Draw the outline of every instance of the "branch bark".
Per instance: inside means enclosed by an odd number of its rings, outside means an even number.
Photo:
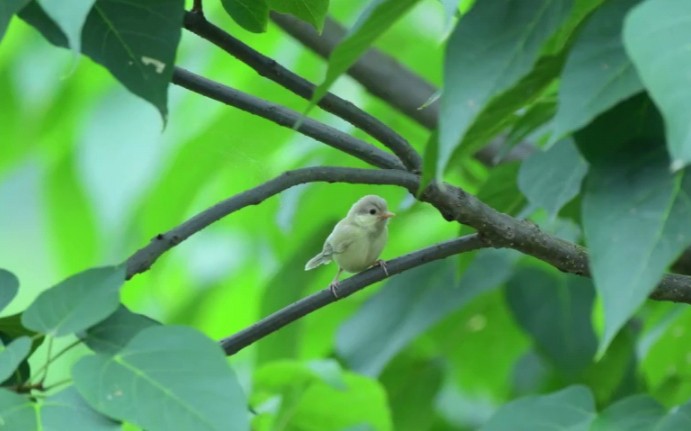
[[[335,298],[329,288],[324,289],[300,300],[257,322],[251,326],[235,334],[220,341],[222,347],[227,355],[232,355],[292,322],[331,303],[348,296],[366,287],[384,279],[386,275],[380,267],[374,267],[340,282],[338,288],[339,298]],[[482,239],[476,233],[445,242],[387,261],[387,270],[391,276],[421,265],[453,255],[471,251],[484,247]]]
[[[184,25],[186,29],[209,41],[252,68],[260,75],[273,81],[305,99],[310,100],[316,87],[315,85],[284,67],[274,60],[261,54],[208,21],[199,13],[189,12],[185,14]],[[422,162],[421,157],[405,139],[378,119],[349,102],[331,93],[327,93],[316,105],[361,129],[390,149],[396,154],[409,170],[420,173]]]

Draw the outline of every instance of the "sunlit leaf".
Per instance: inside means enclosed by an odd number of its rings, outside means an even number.
[[[84,330],[106,318],[117,309],[119,302],[119,289],[125,280],[125,266],[116,266],[90,269],[69,278],[41,293],[22,315],[22,324],[30,329],[55,336],[60,336]]]
[[[6,270],[0,268],[0,311],[4,309],[12,300],[16,295],[18,291],[19,287],[19,281],[16,276],[12,273]]]
[[[13,340],[7,345],[0,349],[0,382],[4,381],[9,378],[26,358],[30,352],[32,343],[31,339],[25,335],[21,337]]]
[[[41,422],[43,429],[50,430],[67,430],[77,428],[92,431],[114,431],[123,429],[121,424],[108,418],[96,412],[86,403],[73,386],[69,387],[44,399],[39,405]]]
[[[73,369],[74,382],[79,392],[94,409],[111,417],[132,423],[152,431],[176,429],[205,430],[249,430],[247,406],[244,395],[234,374],[226,362],[223,352],[217,344],[197,331],[187,327],[153,326],[140,332],[121,350],[114,356],[99,354],[85,356],[76,363]]]

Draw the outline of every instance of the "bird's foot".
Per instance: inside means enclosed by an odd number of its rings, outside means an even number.
[[[339,285],[339,281],[336,280],[331,283],[330,282],[329,288],[331,292],[335,299],[339,299],[338,291],[337,290]]]
[[[389,277],[389,273],[385,261],[380,259],[377,259],[374,264],[373,266],[380,266],[383,270],[386,276]]]

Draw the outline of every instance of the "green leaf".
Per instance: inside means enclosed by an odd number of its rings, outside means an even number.
[[[62,0],[58,2],[53,0],[36,0],[46,14],[55,22],[62,32],[67,38],[68,46],[76,52],[80,52],[81,48],[81,44],[82,30],[86,20],[87,16],[91,10],[96,0]]]
[[[691,402],[688,402],[680,406],[667,415],[666,417],[659,422],[656,428],[653,429],[656,431],[675,431],[691,429]]]
[[[119,289],[125,280],[125,266],[107,267],[90,269],[73,276],[41,293],[22,315],[22,324],[28,328],[54,336],[60,336],[81,331],[103,320],[117,309],[119,302]]]
[[[122,429],[121,424],[106,417],[93,410],[78,393],[74,386],[71,386],[59,392],[48,397],[39,404],[41,422],[43,429],[50,430],[62,430],[79,429],[94,431],[114,431]]]
[[[326,93],[339,76],[346,72],[369,47],[375,40],[420,0],[372,0],[359,17],[357,21],[341,41],[333,50],[329,58],[328,68],[324,79],[315,90],[306,112],[310,110]]]
[[[269,5],[271,9],[283,13],[290,14],[312,25],[318,32],[322,31],[324,22],[329,6],[329,0],[269,0]]]
[[[146,316],[129,311],[125,306],[120,305],[118,309],[104,320],[93,326],[87,329],[81,338],[87,346],[97,353],[102,353],[110,355],[114,354],[121,350],[136,335],[143,330],[152,326],[159,325],[158,322]]]
[[[687,25],[691,18],[691,8],[686,0],[648,0],[635,7],[627,16],[624,26],[624,42],[626,50],[635,65],[640,77],[665,119],[667,145],[672,158],[672,169],[677,170],[691,162],[691,123],[688,116],[691,111],[691,89],[688,84],[687,70],[691,67],[691,59],[686,42],[691,39],[691,26]]]
[[[454,150],[463,139],[480,114],[488,105],[492,99],[509,89],[532,70],[538,59],[541,48],[568,15],[572,2],[568,0],[499,0],[479,2],[459,21],[448,42],[444,67],[444,90],[441,101],[439,131],[439,167],[443,169],[447,164]]]
[[[478,253],[458,284],[454,282],[455,266],[453,260],[430,263],[391,280],[378,293],[373,296],[348,320],[339,329],[336,342],[337,353],[349,364],[351,369],[367,375],[378,375],[391,358],[427,329],[480,294],[495,288],[509,276],[513,260],[513,255],[497,251]],[[371,346],[378,346],[374,350]]]
[[[0,4],[0,42],[2,39],[6,31],[12,16],[18,12],[28,4],[30,0],[3,0]]]
[[[691,217],[691,175],[684,171],[673,175],[669,171],[659,116],[646,97],[642,96],[628,100],[602,116],[575,136],[582,152],[592,164],[585,185],[582,207],[585,238],[589,249],[590,265],[596,287],[602,298],[604,309],[604,332],[600,341],[600,353],[604,351],[616,333],[644,301],[659,281],[668,265],[691,243],[691,233],[688,229],[688,221]]]
[[[581,188],[581,184],[587,172],[587,164],[572,141],[566,140],[555,145],[546,151],[537,151],[521,164],[518,179],[518,185],[521,191],[533,206],[544,208],[554,218],[561,208],[578,195]]]
[[[532,337],[539,351],[545,356],[563,373],[568,376],[575,375],[591,364],[597,347],[597,340],[590,321],[590,317],[594,299],[594,289],[590,281],[579,277],[544,271],[536,268],[520,268],[507,283],[506,296],[511,310],[520,326]]]
[[[167,92],[172,76],[176,50],[180,39],[184,9],[184,0],[149,0],[143,3],[114,0],[98,0],[88,15],[82,31],[81,48],[83,53],[104,67],[131,92],[154,105],[166,122],[167,118]],[[30,4],[20,13],[20,17],[39,30],[47,40],[56,45],[65,47],[69,44],[65,35],[35,2]]]
[[[589,426],[595,415],[593,398],[589,390],[583,386],[572,386],[558,392],[547,395],[525,397],[511,402],[501,407],[485,426],[479,429],[483,431],[534,431],[540,429],[567,429],[571,431],[589,431]]]
[[[138,333],[120,352],[113,356],[98,354],[84,357],[76,363],[73,369],[74,382],[78,391],[93,408],[110,417],[132,423],[151,431],[170,430],[173,425],[177,429],[202,430],[249,430],[247,406],[244,395],[234,374],[226,362],[223,352],[217,344],[197,331],[187,327],[153,326]]]
[[[477,196],[482,202],[501,212],[513,215],[518,213],[524,207],[526,200],[524,196],[519,190],[517,182],[517,178],[521,164],[516,161],[511,163],[504,163],[495,167],[490,171],[490,175],[487,180],[478,191]]]
[[[577,36],[562,72],[559,93],[559,106],[554,122],[553,140],[560,139],[564,134],[582,127],[598,115],[621,101],[640,91],[642,86],[637,73],[625,52],[621,35],[624,18],[629,9],[639,1],[615,0],[607,2],[593,13]]]
[[[269,15],[269,6],[266,0],[221,0],[223,7],[226,11],[233,19],[237,23],[245,29],[252,32],[259,33],[265,32],[267,27]]]
[[[431,133],[425,146],[423,158],[423,170],[418,191],[418,197],[420,196],[431,182],[437,178],[437,173],[436,169],[437,165],[436,162],[438,158],[438,134],[436,130]]]
[[[648,395],[635,395],[621,400],[608,407],[600,413],[599,417],[594,421],[591,427],[591,431],[648,431],[653,430],[655,425],[665,413],[664,408]]]
[[[30,338],[26,336],[21,337],[13,340],[6,346],[0,350],[0,382],[2,382],[9,378],[26,358],[29,354],[31,350],[32,342]]]
[[[2,420],[2,427],[7,430],[35,430],[39,429],[38,427],[36,414],[33,405],[27,397],[14,393],[0,387],[0,417]]]
[[[0,311],[4,309],[12,300],[16,295],[18,291],[19,287],[19,281],[16,276],[12,273],[6,270],[0,268]]]

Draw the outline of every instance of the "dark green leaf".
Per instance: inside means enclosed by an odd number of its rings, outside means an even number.
[[[625,102],[600,117],[576,136],[581,150],[592,163],[587,178],[582,206],[585,238],[589,248],[590,264],[596,286],[603,300],[604,312],[604,332],[600,344],[600,352],[604,351],[616,333],[643,302],[659,281],[668,265],[691,243],[691,233],[688,229],[688,221],[691,217],[691,175],[683,171],[673,175],[669,171],[669,163],[664,149],[659,117],[645,97],[636,97]]]
[[[94,409],[111,417],[132,423],[151,431],[176,429],[187,430],[249,430],[247,406],[244,395],[234,374],[226,362],[223,352],[215,342],[193,329],[184,327],[153,326],[138,333],[120,352],[113,356],[98,354],[84,357],[76,363],[73,369],[74,383],[79,392]]]
[[[27,397],[14,393],[0,387],[0,417],[2,420],[2,427],[7,430],[38,430],[36,413],[33,405]]]
[[[372,0],[361,14],[354,25],[330,54],[328,68],[324,79],[315,90],[307,110],[311,109],[326,93],[339,76],[346,72],[369,47],[373,42],[420,0]]]
[[[30,338],[26,336],[21,337],[13,340],[6,346],[0,350],[0,382],[4,381],[10,377],[29,354],[31,350],[32,343]]]
[[[30,329],[54,336],[60,336],[81,331],[103,320],[117,309],[119,302],[119,289],[125,280],[125,266],[116,266],[90,269],[71,277],[41,293],[22,315],[22,324]]]
[[[648,395],[636,395],[619,401],[603,410],[597,419],[592,424],[591,431],[649,431],[653,429],[665,412],[662,406]]]
[[[73,386],[69,387],[59,392],[48,397],[39,405],[41,421],[44,430],[74,430],[79,429],[93,431],[114,431],[122,429],[121,424],[112,420],[107,417],[100,414],[92,409],[79,394]]]
[[[159,323],[149,317],[131,312],[125,306],[121,305],[116,311],[104,320],[86,330],[85,334],[81,337],[87,346],[97,353],[102,353],[111,355],[116,353],[120,350],[137,334],[143,330]]]
[[[671,166],[675,170],[679,169],[691,162],[691,125],[688,115],[691,110],[691,87],[689,87],[687,71],[691,68],[691,58],[688,54],[688,46],[686,41],[691,40],[691,26],[687,25],[691,17],[691,8],[686,0],[648,0],[633,9],[626,18],[624,28],[624,43],[628,53],[635,65],[641,79],[665,118],[667,145],[672,158]]]
[[[31,0],[3,0],[0,4],[0,41],[1,41],[5,33],[9,23],[13,15],[21,10]]]
[[[579,193],[582,181],[587,172],[587,164],[572,141],[566,140],[558,143],[545,152],[537,151],[529,158],[522,163],[518,177],[518,185],[521,191],[533,206],[544,208],[553,218],[562,207],[574,198]]]
[[[571,431],[588,431],[591,422],[595,416],[594,403],[590,392],[585,386],[572,386],[558,392],[547,395],[526,397],[511,402],[501,407],[486,425],[482,427],[480,431],[534,431],[544,429],[567,429]]]
[[[12,300],[16,295],[18,291],[19,287],[19,281],[16,276],[12,273],[4,269],[0,269],[0,311],[4,309]]]
[[[597,346],[597,340],[590,321],[590,317],[594,300],[594,288],[588,280],[574,276],[548,272],[535,268],[520,268],[507,283],[506,295],[508,303],[517,321],[532,337],[539,351],[544,355],[565,375],[572,376],[586,368],[592,362]]]
[[[328,11],[329,4],[329,0],[269,0],[269,4],[270,8],[279,12],[290,14],[312,25],[317,31],[321,32],[326,15]]]
[[[502,212],[513,215],[518,213],[524,206],[526,202],[525,196],[519,190],[517,180],[518,175],[521,164],[516,161],[511,163],[504,163],[493,168],[488,179],[482,186],[477,194],[478,199],[495,209]]]
[[[53,21],[67,38],[69,47],[78,53],[81,49],[81,44],[82,30],[85,23],[86,19],[96,0],[62,0],[58,2],[50,0],[36,0],[43,10]]]
[[[454,282],[455,266],[453,260],[430,263],[391,280],[375,295],[368,300],[361,309],[341,326],[337,336],[336,349],[353,370],[369,375],[377,375],[394,355],[427,329],[478,295],[496,287],[508,277],[513,261],[512,255],[496,251],[479,253],[458,284]],[[370,346],[377,346],[376,350]]]
[[[444,168],[458,144],[462,141],[470,128],[492,99],[509,89],[532,70],[543,45],[568,15],[572,4],[571,0],[498,0],[478,2],[460,21],[448,41],[444,69],[444,91],[442,95],[439,129],[439,167]]]
[[[269,6],[266,0],[221,0],[222,5],[228,14],[232,17],[234,21],[247,30],[253,32],[258,33],[265,32],[267,27],[269,15]]]
[[[143,3],[134,3],[117,0],[98,0],[89,14],[83,27],[81,45],[82,52],[103,66],[131,92],[154,105],[161,114],[165,122],[167,118],[167,92],[172,76],[176,50],[180,39],[184,9],[184,0],[149,0]],[[64,34],[36,3],[31,3],[20,13],[20,17],[36,28],[52,43],[59,46],[68,46],[68,39]]]
[[[561,138],[564,134],[582,127],[598,115],[621,101],[640,91],[642,86],[635,69],[625,53],[621,34],[624,18],[629,9],[639,1],[615,0],[607,2],[593,13],[577,36],[562,72],[559,94],[559,107],[555,119],[553,140]]]
[[[418,191],[418,197],[424,191],[429,184],[437,178],[437,169],[436,171],[438,155],[438,133],[434,130],[430,135],[430,136],[425,146],[423,160],[423,170]]]

